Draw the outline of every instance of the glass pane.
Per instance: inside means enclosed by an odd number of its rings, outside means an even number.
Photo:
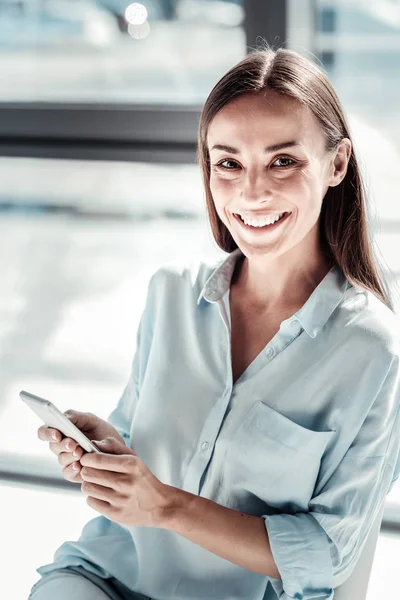
[[[5,452],[40,458],[49,458],[48,445],[37,439],[37,429],[41,424],[39,418],[19,399],[19,391],[23,389],[52,400],[63,412],[69,408],[94,412],[105,419],[113,409],[128,379],[136,341],[136,330],[145,299],[149,277],[166,261],[218,256],[223,254],[214,243],[206,220],[200,172],[196,166],[100,163],[14,159],[4,159],[0,159],[0,175],[3,179],[0,196],[0,356],[2,369],[0,384],[2,415],[0,422],[0,455]]]
[[[350,124],[356,151],[361,160],[367,192],[367,200],[373,216],[376,212],[380,219],[371,223],[376,226],[376,241],[379,252],[384,258],[391,271],[394,280],[398,279],[400,248],[400,211],[397,199],[400,180],[399,169],[393,168],[400,158],[400,116],[398,108],[400,97],[400,2],[396,0],[317,0],[315,18],[315,53],[322,63],[340,98]],[[400,506],[400,486],[397,481],[387,499]],[[395,296],[397,315],[400,308],[398,295]],[[398,294],[398,287],[393,292]]]
[[[243,29],[244,11],[241,0],[145,0],[141,3],[131,3],[127,0],[0,0],[0,101],[66,101],[198,104],[202,102],[218,79],[229,68],[246,55],[245,33]]]
[[[400,2],[396,0],[345,0],[336,1],[316,0],[316,54],[323,63],[346,109],[354,113],[367,124],[378,130],[399,149],[400,129],[400,114],[398,109],[400,98]]]

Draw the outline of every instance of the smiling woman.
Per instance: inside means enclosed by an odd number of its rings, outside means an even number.
[[[392,309],[393,305],[388,286],[376,262],[368,233],[365,198],[360,174],[348,126],[338,98],[325,76],[315,65],[291,51],[279,49],[276,53],[268,50],[251,53],[216,84],[203,107],[199,131],[199,159],[202,168],[209,216],[214,236],[219,246],[228,252],[240,247],[246,255],[252,254],[254,261],[243,260],[241,276],[247,281],[247,293],[269,306],[282,305],[283,296],[296,305],[296,298],[289,299],[286,292],[291,288],[298,289],[298,302],[303,300],[334,264],[339,264],[349,281],[373,292]],[[274,290],[267,293],[263,282],[267,279],[274,279]],[[306,259],[302,272],[298,271],[298,252]],[[272,226],[267,223],[286,212],[287,216]],[[312,283],[303,288],[304,274]]]
[[[339,185],[345,176],[352,147],[349,138],[343,138],[333,150],[327,150],[325,136],[321,125],[308,107],[294,99],[271,90],[242,94],[223,107],[211,121],[208,130],[208,144],[214,148],[210,153],[212,164],[210,176],[210,189],[219,219],[226,226],[234,240],[250,260],[242,262],[243,271],[237,274],[236,283],[246,282],[246,296],[272,309],[276,306],[282,311],[285,299],[289,305],[303,303],[310,293],[310,286],[304,285],[309,278],[313,287],[326,275],[332,265],[320,249],[319,222],[322,202],[328,188]],[[220,139],[237,139],[242,150],[234,149],[235,160],[229,159],[224,144],[212,143]],[[274,291],[265,289],[265,280],[274,280]],[[233,168],[225,167],[224,162],[234,164]],[[273,143],[265,148],[266,139]],[[242,219],[233,218],[235,214],[240,214]],[[295,290],[295,296],[289,290]]]
[[[206,100],[200,120],[198,148],[211,226],[216,242],[228,256],[210,264],[205,261],[162,265],[150,279],[145,307],[137,330],[137,342],[130,378],[117,406],[107,419],[123,440],[108,440],[104,453],[81,457],[82,489],[90,506],[100,514],[86,525],[78,541],[66,541],[57,551],[52,562],[36,569],[42,576],[34,591],[34,600],[51,599],[51,576],[63,569],[80,569],[81,576],[96,574],[112,586],[119,582],[133,592],[158,600],[223,600],[288,600],[292,598],[332,600],[335,589],[350,577],[388,494],[400,472],[400,325],[377,271],[367,226],[365,200],[353,145],[339,100],[323,72],[293,50],[255,50],[220,79]]]

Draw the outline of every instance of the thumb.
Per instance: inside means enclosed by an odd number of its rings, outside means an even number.
[[[64,412],[64,414],[76,427],[82,431],[87,431],[93,429],[97,424],[98,426],[99,418],[92,413],[86,412],[81,412],[73,409],[70,409]]]
[[[101,440],[91,440],[100,451],[112,454],[124,454],[133,453],[133,451],[129,448],[122,442],[113,436],[109,436]]]
[[[76,424],[78,420],[81,413],[78,412],[72,409],[70,409],[64,412],[64,414],[65,416],[75,424]]]

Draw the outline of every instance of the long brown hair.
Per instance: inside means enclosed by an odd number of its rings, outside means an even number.
[[[217,83],[211,91],[203,107],[199,124],[197,158],[201,168],[205,188],[208,218],[215,241],[220,248],[230,254],[238,246],[216,212],[210,188],[210,161],[207,143],[208,127],[218,111],[235,98],[245,93],[271,90],[295,99],[310,109],[320,122],[326,138],[326,151],[334,150],[343,137],[352,140],[341,103],[326,75],[319,67],[293,50],[280,48],[276,50],[267,47],[254,49],[241,61],[230,69]],[[330,265],[339,265],[349,282],[373,293],[394,312],[390,288],[381,271],[382,267],[375,255],[368,228],[365,199],[366,195],[353,146],[345,177],[339,185],[329,188],[323,200],[319,221],[321,249]]]

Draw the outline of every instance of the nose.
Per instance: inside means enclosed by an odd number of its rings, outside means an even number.
[[[256,206],[260,205],[264,206],[269,204],[273,198],[272,190],[267,177],[254,174],[249,174],[243,179],[242,196],[243,200],[247,206]]]

